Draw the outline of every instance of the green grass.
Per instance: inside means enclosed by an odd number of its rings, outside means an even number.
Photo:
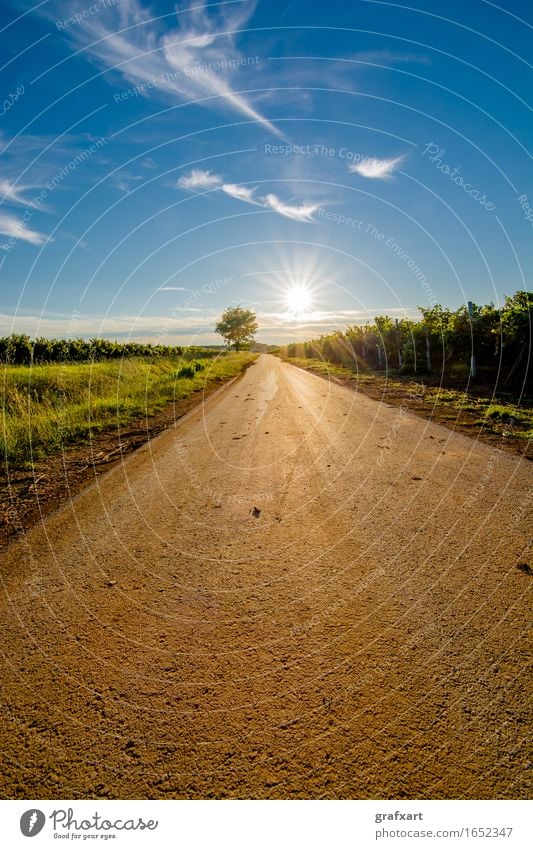
[[[0,452],[5,462],[14,467],[20,467],[36,459],[52,454],[71,444],[86,440],[93,434],[123,426],[134,420],[157,413],[174,401],[186,398],[195,391],[238,375],[255,357],[254,353],[225,354],[213,359],[198,359],[186,363],[181,357],[148,359],[134,358],[90,364],[56,364],[33,366],[2,366]]]
[[[490,404],[486,411],[486,415],[489,419],[506,423],[533,424],[531,412],[523,409],[519,409],[513,406],[497,404]]]

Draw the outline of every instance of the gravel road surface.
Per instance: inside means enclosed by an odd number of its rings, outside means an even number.
[[[94,483],[8,549],[3,559],[0,643],[3,658],[0,774],[3,798],[523,798],[532,792],[528,777],[528,592],[530,588],[531,464],[263,354],[247,372]]]

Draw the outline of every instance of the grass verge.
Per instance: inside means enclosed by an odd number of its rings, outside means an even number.
[[[171,404],[187,398],[199,390],[211,390],[214,386],[237,375],[253,361],[256,355],[249,353],[230,353],[211,359],[199,359],[186,362],[180,358],[128,359],[90,364],[67,363],[33,366],[4,366],[2,370],[0,448],[4,463],[10,469],[24,468],[38,460],[63,450],[71,445],[85,442],[100,433],[116,430],[136,420],[151,418]]]

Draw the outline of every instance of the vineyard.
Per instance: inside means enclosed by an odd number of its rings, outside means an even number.
[[[491,386],[512,389],[520,400],[526,392],[531,371],[531,352],[533,292],[518,291],[514,296],[506,297],[504,305],[497,309],[492,304],[481,306],[472,303],[469,309],[465,304],[454,311],[437,305],[427,309],[419,308],[422,315],[420,320],[392,318],[386,315],[376,316],[373,323],[352,327],[300,343],[291,343],[280,348],[281,355],[290,358],[316,359],[363,371],[371,370],[409,375],[435,375],[444,385],[470,378]]]
[[[6,337],[0,337],[0,362],[5,364],[20,365],[51,363],[74,363],[97,362],[135,357],[181,357],[185,359],[216,357],[220,352],[219,348],[171,346],[160,344],[147,344],[135,342],[122,343],[100,338],[85,340],[81,338],[63,339],[49,339],[41,337],[33,340],[26,334],[13,334]]]

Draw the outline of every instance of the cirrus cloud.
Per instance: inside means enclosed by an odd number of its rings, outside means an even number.
[[[43,234],[28,228],[23,221],[14,216],[7,214],[0,214],[0,234],[7,236],[11,239],[24,241],[37,246],[43,245],[47,241],[47,236]],[[0,245],[0,249],[2,249],[3,245]]]
[[[274,194],[268,194],[264,199],[264,205],[281,215],[296,221],[305,222],[312,222],[314,213],[320,209],[319,205],[308,203],[304,203],[300,205],[293,205],[284,203]]]
[[[270,193],[262,197],[255,194],[256,189],[239,184],[224,182],[222,177],[211,172],[194,169],[187,175],[183,175],[177,182],[178,187],[192,192],[197,189],[208,188],[221,191],[235,199],[271,210],[282,216],[298,222],[310,223],[314,221],[313,214],[320,209],[320,205],[308,202],[297,204],[288,203],[283,201],[274,193]]]
[[[177,183],[178,187],[188,190],[192,190],[200,188],[212,188],[220,185],[222,181],[220,177],[206,170],[198,169],[192,169],[191,174],[180,177]]]
[[[255,189],[235,184],[225,183],[221,187],[222,191],[223,191],[230,196],[243,201],[251,203],[257,203],[254,197],[254,193]]]
[[[33,205],[31,201],[27,199],[23,196],[22,192],[26,191],[29,187],[25,186],[17,186],[13,181],[6,179],[0,179],[0,204],[7,203],[18,204],[26,206]]]
[[[354,163],[349,165],[349,170],[369,179],[381,179],[383,180],[390,179],[395,171],[403,161],[404,157],[399,155],[399,157],[388,159],[381,159],[373,157],[363,159],[361,162]]]
[[[170,15],[158,16],[139,0],[128,0],[128,3],[103,3],[98,13],[85,17],[82,26],[65,28],[65,35],[73,40],[82,52],[108,71],[120,73],[125,80],[139,88],[139,94],[152,92],[184,102],[197,103],[211,109],[224,108],[252,120],[274,135],[283,138],[282,133],[262,114],[257,110],[243,93],[236,91],[229,76],[234,68],[241,67],[242,56],[235,45],[236,34],[243,30],[255,11],[255,0],[210,4],[216,7],[214,15],[205,0],[191,0],[183,7],[175,10],[177,27],[163,29],[163,19]],[[65,16],[71,11],[70,4],[64,3]],[[42,12],[50,18],[52,12]]]

